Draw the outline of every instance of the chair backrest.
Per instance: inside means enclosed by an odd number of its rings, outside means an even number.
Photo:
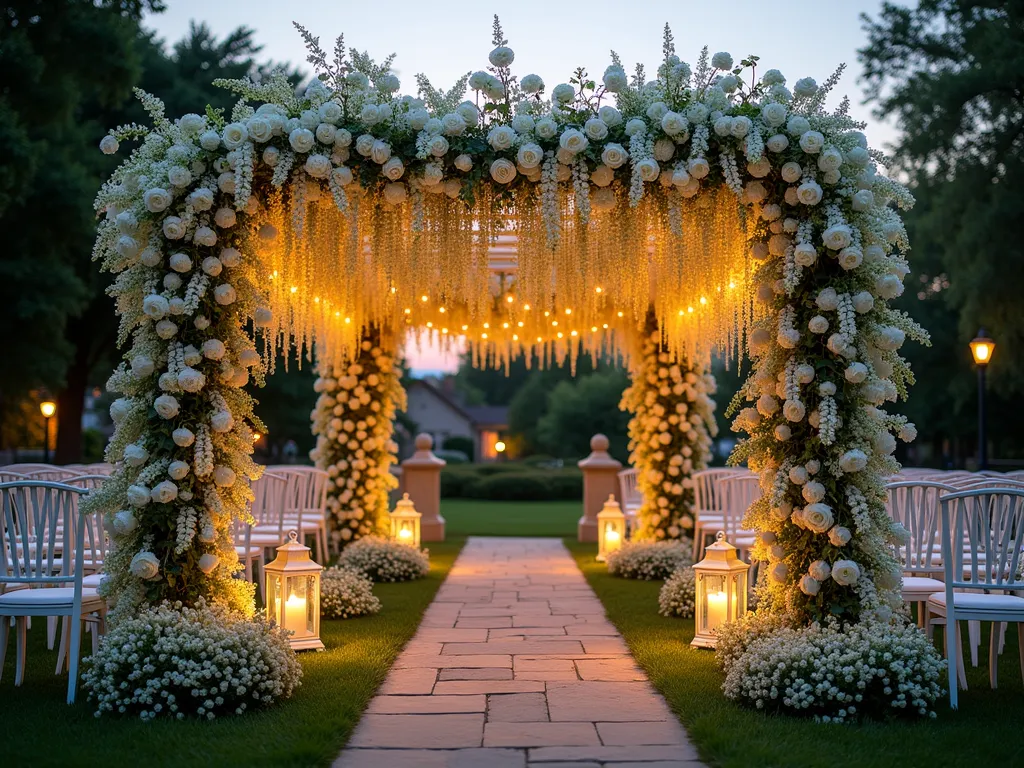
[[[70,477],[63,481],[66,484],[81,488],[87,491],[99,488],[109,479],[109,475],[99,474],[84,474]]]
[[[941,548],[940,497],[945,494],[956,492],[957,488],[941,483],[919,480],[890,483],[886,487],[887,493],[886,510],[891,520],[903,525],[909,533],[909,542],[905,545],[896,545],[897,555],[905,572],[922,573],[937,573],[942,571]]]
[[[76,582],[76,589],[80,589],[83,566],[83,518],[78,513],[77,501],[83,489],[47,481],[28,480],[0,484],[0,513],[2,517],[2,545],[0,549],[0,592],[7,584],[48,584]]]
[[[733,468],[711,468],[693,474],[695,493],[695,508],[696,512],[723,511],[723,500],[717,484],[723,479],[744,474],[741,470]]]
[[[271,472],[265,472],[260,478],[252,483],[252,489],[254,493],[254,500],[252,506],[252,514],[257,524],[268,525],[277,525],[279,532],[283,530],[283,520],[285,512],[285,495],[289,482],[286,476]]]
[[[22,472],[28,479],[58,482],[64,482],[68,479],[81,475],[84,472],[60,466],[50,466],[52,467],[29,469]]]
[[[635,501],[639,500],[640,494],[637,489],[638,471],[635,467],[621,470],[617,474],[620,491],[620,496],[623,501],[631,500]]]
[[[723,504],[722,508],[725,524],[725,533],[730,537],[734,537],[740,533],[745,533],[742,523],[747,511],[761,496],[760,478],[753,474],[742,474],[720,479],[718,488]]]
[[[6,483],[30,479],[25,475],[14,471],[10,471],[5,468],[5,469],[0,470],[0,483]]]
[[[991,488],[962,491],[941,497],[943,559],[948,595],[956,588],[1024,590],[1024,580],[1021,576],[1021,561],[1024,544],[1024,489]]]
[[[1024,489],[1024,481],[1017,479],[1009,478],[1001,476],[997,477],[977,476],[971,479],[956,483],[956,487],[960,490],[971,490],[983,488],[1011,488]]]

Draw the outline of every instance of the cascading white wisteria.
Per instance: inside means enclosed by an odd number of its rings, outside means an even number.
[[[624,393],[620,407],[632,414],[629,426],[631,465],[637,469],[637,484],[644,501],[637,513],[637,528],[633,537],[640,539],[679,539],[693,534],[694,473],[706,468],[711,452],[711,438],[718,432],[714,417],[715,404],[711,397],[715,391],[715,379],[699,365],[690,365],[685,357],[677,359],[669,353],[653,313],[644,328],[640,344],[641,352],[631,374],[633,382]]]
[[[405,409],[405,393],[399,381],[399,371],[385,334],[371,328],[361,341],[358,355],[348,363],[339,366],[321,365],[321,374],[313,386],[319,394],[312,416],[312,431],[317,437],[317,444],[310,454],[317,466],[328,472],[327,491],[328,520],[332,544],[335,550],[363,536],[386,535],[388,531],[388,495],[397,485],[397,480],[390,472],[390,466],[397,462],[397,444],[393,441],[394,421],[397,411]]]

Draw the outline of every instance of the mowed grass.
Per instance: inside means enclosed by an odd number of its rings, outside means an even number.
[[[19,688],[14,687],[14,637],[10,641],[0,687],[0,765],[15,768],[31,766],[103,766],[107,768],[146,766],[327,766],[335,759],[403,646],[413,635],[424,612],[451,567],[464,541],[450,536],[447,542],[429,544],[432,571],[426,579],[405,583],[376,585],[373,592],[382,600],[382,611],[374,616],[322,622],[322,635],[327,651],[300,653],[304,673],[301,686],[293,697],[263,711],[208,722],[198,720],[141,722],[137,719],[107,716],[96,718],[81,686],[75,706],[65,706],[67,677],[53,675],[57,652],[45,649],[45,620],[38,620],[29,634],[29,652],[25,683]],[[89,653],[88,637],[83,642],[83,653]]]
[[[877,722],[849,725],[822,725],[806,719],[761,713],[727,701],[720,690],[723,676],[716,665],[713,652],[695,649],[688,645],[694,634],[694,621],[658,616],[658,594],[662,583],[625,580],[609,576],[605,566],[594,561],[595,545],[577,543],[574,537],[565,541],[634,655],[685,726],[706,764],[720,768],[939,768],[946,766],[1024,766],[1024,696],[1015,626],[1010,625],[999,667],[999,689],[988,688],[988,631],[985,627],[978,668],[967,667],[969,690],[960,692],[959,711],[950,710],[947,697],[938,703],[936,720]],[[936,641],[941,643],[941,631],[936,632]]]
[[[465,499],[441,499],[441,513],[447,524],[447,535],[452,536],[483,535],[488,536],[542,536],[573,537],[577,536],[577,523],[583,512],[582,503],[578,501],[527,502],[519,501],[500,501]]]

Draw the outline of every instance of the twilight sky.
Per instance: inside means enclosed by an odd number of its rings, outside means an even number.
[[[630,70],[638,60],[652,73],[661,59],[662,28],[667,21],[673,29],[677,55],[694,65],[702,46],[732,53],[737,61],[751,53],[760,56],[760,72],[774,67],[785,73],[790,87],[799,77],[810,76],[821,82],[843,62],[848,67],[832,101],[850,95],[853,115],[868,123],[867,134],[872,145],[883,148],[895,135],[893,127],[873,118],[863,101],[856,50],[866,42],[859,18],[862,11],[874,16],[882,4],[877,0],[733,0],[727,3],[688,3],[660,0],[627,3],[590,0],[585,4],[519,0],[511,10],[502,4],[437,0],[428,3],[405,0],[354,4],[323,0],[284,3],[261,0],[167,0],[168,11],[147,17],[146,23],[170,44],[186,35],[190,20],[206,21],[219,38],[242,24],[256,29],[256,40],[265,47],[260,57],[297,64],[311,74],[301,39],[292,26],[293,19],[321,37],[321,46],[329,52],[338,33],[345,33],[346,46],[367,50],[377,60],[396,52],[395,69],[402,81],[402,93],[415,93],[415,74],[422,71],[435,86],[447,88],[463,73],[487,67],[493,13],[498,12],[516,59],[512,69],[519,75],[538,73],[549,88],[568,79],[573,68],[584,65],[593,77],[599,77],[610,62],[609,49],[615,49]],[[454,369],[458,361],[443,358],[438,349],[407,349],[414,370]]]

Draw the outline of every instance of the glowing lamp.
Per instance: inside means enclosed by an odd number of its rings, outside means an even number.
[[[606,561],[607,555],[620,549],[625,541],[626,533],[626,518],[619,504],[615,499],[614,494],[610,494],[602,509],[597,515],[598,537],[598,550],[597,561],[602,562]]]
[[[415,506],[406,492],[390,514],[391,530],[391,538],[401,543],[420,548],[420,525],[422,514],[415,510]]]
[[[995,342],[985,334],[984,329],[981,329],[978,336],[969,343],[974,361],[979,366],[986,366],[990,363],[995,347]]]
[[[277,548],[278,555],[274,561],[265,565],[267,610],[268,615],[276,624],[292,632],[290,643],[293,650],[325,650],[320,637],[320,583],[322,567],[310,558],[310,549],[298,542],[296,531],[289,531],[289,542]]]
[[[56,413],[56,403],[49,401],[40,402],[40,410],[43,417],[47,419],[51,418]]]
[[[747,584],[749,565],[738,558],[736,548],[726,540],[724,532],[718,531],[715,542],[706,548],[704,559],[693,566],[695,577],[696,633],[691,645],[703,648],[715,648],[717,644],[717,629],[727,623],[734,622],[747,612]]]
[[[501,453],[505,452],[506,448],[506,442],[499,440],[494,443],[494,449],[497,453]]]

